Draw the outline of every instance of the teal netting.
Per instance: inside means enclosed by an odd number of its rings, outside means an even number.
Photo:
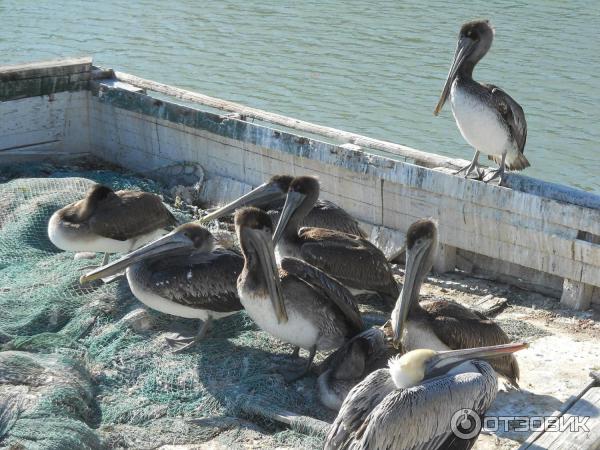
[[[156,448],[161,445],[210,443],[230,447],[263,447],[316,448],[322,445],[321,436],[302,418],[290,429],[270,420],[271,407],[330,421],[333,415],[318,403],[314,375],[289,385],[274,370],[279,364],[291,362],[291,347],[259,330],[243,312],[215,322],[212,332],[195,349],[184,354],[171,354],[163,339],[169,332],[193,333],[197,323],[145,309],[132,295],[124,278],[107,285],[99,283],[83,287],[78,283],[82,267],[100,262],[101,258],[76,260],[73,253],[58,251],[47,238],[47,221],[55,210],[82,197],[92,183],[99,182],[117,189],[138,189],[162,193],[160,184],[130,174],[107,170],[92,170],[83,166],[64,170],[45,165],[0,170],[0,345],[0,448]],[[174,210],[180,221],[189,220],[190,215]]]

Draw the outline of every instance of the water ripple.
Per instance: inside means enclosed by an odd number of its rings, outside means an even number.
[[[600,192],[600,170],[598,111],[600,100],[600,11],[595,0],[563,0],[500,1],[474,0],[450,6],[446,1],[389,0],[277,2],[222,0],[218,2],[135,0],[129,2],[64,0],[59,8],[53,1],[7,0],[0,2],[0,44],[1,64],[91,53],[98,64],[249,105],[447,155],[470,158],[473,152],[462,139],[448,109],[437,119],[432,114],[454,51],[456,35],[461,22],[476,17],[490,17],[496,28],[496,42],[476,72],[477,79],[502,86],[523,105],[527,115],[529,131],[526,153],[532,164],[529,175]]]

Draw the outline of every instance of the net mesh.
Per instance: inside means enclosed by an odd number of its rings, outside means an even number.
[[[15,448],[96,448],[102,445],[112,448],[155,448],[161,445],[211,443],[218,447],[266,447],[317,448],[322,446],[322,432],[307,417],[294,420],[291,429],[270,420],[271,414],[284,410],[330,422],[333,416],[318,402],[314,375],[288,385],[274,370],[279,365],[292,363],[291,348],[258,329],[244,312],[216,321],[209,335],[191,351],[183,354],[171,354],[163,338],[170,333],[195,333],[196,321],[173,317],[147,309],[133,297],[124,278],[109,284],[98,283],[83,287],[78,283],[82,267],[101,263],[101,254],[94,259],[74,259],[74,253],[59,251],[47,238],[47,223],[54,210],[81,198],[93,183],[101,183],[116,189],[133,189],[162,193],[160,184],[128,173],[71,166],[69,170],[41,164],[37,166],[16,166],[0,174],[0,311],[0,445]],[[192,217],[185,212],[172,209],[181,222]]]

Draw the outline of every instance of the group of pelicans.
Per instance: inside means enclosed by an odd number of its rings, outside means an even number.
[[[294,354],[298,358],[300,348],[310,351],[308,361],[279,370],[289,383],[309,373],[316,351],[333,351],[323,362],[318,380],[319,397],[326,406],[340,411],[327,440],[327,448],[404,448],[406,422],[425,418],[436,426],[414,427],[424,442],[454,440],[448,421],[456,410],[470,407],[482,415],[495,398],[497,386],[495,371],[517,387],[519,367],[512,353],[525,345],[512,344],[499,326],[479,313],[448,300],[419,301],[420,286],[433,264],[438,244],[436,221],[425,219],[414,222],[407,232],[405,277],[401,293],[384,254],[366,238],[356,221],[339,206],[319,199],[319,182],[311,176],[276,176],[244,196],[195,222],[183,224],[168,232],[176,220],[156,195],[144,192],[114,191],[95,184],[85,198],[53,213],[48,230],[51,241],[65,250],[115,252],[136,249],[119,259],[81,276],[82,284],[125,271],[132,293],[147,306],[170,315],[200,319],[201,324],[195,336],[167,339],[176,352],[192,347],[208,332],[211,321],[244,309],[260,328],[295,347]],[[365,329],[354,295],[363,292],[377,294],[393,311],[385,326]],[[214,236],[200,224],[233,213],[240,250],[217,247]],[[272,218],[280,216],[275,228]],[[491,367],[480,359],[490,359]]]
[[[288,383],[309,374],[316,351],[331,352],[319,366],[318,391],[323,404],[339,412],[324,444],[329,449],[471,448],[477,436],[461,440],[452,431],[451,420],[455,412],[467,408],[482,416],[497,396],[497,373],[518,389],[519,368],[513,353],[527,346],[522,343],[512,343],[502,329],[486,316],[449,300],[419,301],[420,288],[435,259],[438,243],[438,229],[435,220],[419,219],[407,229],[405,276],[401,291],[384,254],[370,242],[356,220],[336,204],[319,199],[320,184],[314,177],[278,175],[235,201],[193,222],[180,225],[157,195],[143,192],[117,191],[101,185],[93,186],[86,197],[55,212],[48,223],[49,239],[62,250],[105,252],[103,265],[80,277],[82,284],[125,272],[132,293],[148,307],[172,315],[201,320],[197,334],[166,339],[175,352],[185,350],[197,344],[208,333],[212,321],[244,310],[261,329],[294,347],[293,357],[299,359],[300,348],[309,351],[308,359],[279,370]],[[488,50],[494,32],[486,20],[463,25],[455,58],[436,113],[451,91],[454,113],[460,125],[462,91],[479,94],[470,75],[475,64]],[[365,328],[355,295],[368,292],[381,298],[392,314],[384,326]],[[223,248],[202,224],[233,213],[239,248]],[[511,148],[506,142],[500,152],[501,165],[496,175],[501,176],[504,169],[528,165],[522,154],[526,131],[523,118],[520,137]],[[517,118],[520,107],[495,87],[488,89],[488,97]],[[108,254],[131,252],[108,265]],[[479,148],[467,172],[477,169],[477,156],[486,149]],[[476,140],[480,137],[461,126],[464,137]]]

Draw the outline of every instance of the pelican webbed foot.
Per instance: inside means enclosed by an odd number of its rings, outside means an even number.
[[[291,383],[306,376],[309,372],[316,353],[316,345],[310,349],[309,357],[306,364],[301,366],[302,367],[295,366],[279,369],[278,371],[284,378],[287,383]]]
[[[491,170],[490,172],[492,175],[486,179],[482,180],[486,183],[488,183],[493,180],[497,178],[500,178],[500,184],[502,184],[502,178],[505,172],[505,164],[506,154],[505,152],[502,156],[501,162],[499,167],[500,168]]]
[[[103,256],[102,262],[98,265],[93,265],[87,266],[80,268],[80,270],[93,269],[107,265],[110,259],[110,254],[105,252]],[[82,252],[84,253],[79,253],[75,256],[77,260],[78,255],[84,255],[82,254],[92,253],[90,252]]]
[[[484,179],[483,178],[484,183],[488,183],[492,181],[497,178],[500,178],[500,185],[502,182],[502,178],[505,172],[503,168],[498,168],[500,169],[495,169],[490,171],[491,176],[489,176]]]
[[[206,321],[201,321],[196,335],[189,337],[183,336],[172,338],[174,337],[165,337],[166,342],[172,349],[172,353],[180,353],[185,351],[193,347],[204,338],[208,331],[210,330],[212,321],[210,317]]]
[[[463,167],[454,173],[456,175],[461,174],[459,173],[465,172],[464,178],[466,178],[475,170],[479,177],[481,177],[481,173],[480,171],[481,167],[478,162],[478,160],[480,153],[481,152],[477,151],[476,152],[471,163]]]
[[[484,183],[488,183],[497,178],[499,178],[499,183],[502,184],[502,180],[505,172],[505,167],[503,163],[498,169],[494,169],[489,172],[492,175],[483,179]]]

